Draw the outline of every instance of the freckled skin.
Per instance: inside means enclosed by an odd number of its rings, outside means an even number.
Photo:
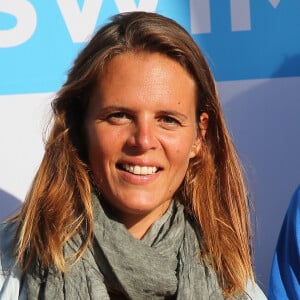
[[[114,57],[107,65],[97,81],[96,88],[90,101],[85,122],[85,128],[90,166],[97,182],[108,203],[114,208],[118,219],[130,229],[136,225],[140,232],[133,235],[140,237],[150,225],[164,213],[185,175],[190,159],[195,156],[200,146],[200,139],[197,135],[197,122],[195,118],[196,102],[196,86],[194,81],[181,65],[167,57],[157,53],[125,53]],[[156,174],[141,175],[135,175],[123,169],[125,164],[129,165],[152,166],[159,168]]]

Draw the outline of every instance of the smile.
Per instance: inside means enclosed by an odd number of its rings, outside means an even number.
[[[137,175],[150,175],[155,174],[158,170],[158,168],[154,166],[145,166],[133,165],[123,164],[119,166],[122,169],[130,173]]]

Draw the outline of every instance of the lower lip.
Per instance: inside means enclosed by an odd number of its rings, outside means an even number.
[[[153,182],[157,179],[160,174],[160,171],[157,172],[153,174],[147,175],[138,175],[124,171],[125,170],[119,170],[121,178],[125,181],[132,184],[138,185],[142,185],[149,184]]]

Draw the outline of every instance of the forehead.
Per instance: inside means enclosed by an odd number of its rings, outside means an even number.
[[[113,83],[113,88],[115,89],[119,86],[126,85],[137,88],[151,88],[159,86],[167,92],[172,92],[172,90],[180,94],[180,90],[178,87],[196,91],[196,84],[193,78],[180,63],[169,57],[163,54],[155,52],[148,52],[140,51],[138,52],[126,52],[113,57],[104,67],[100,73],[97,82],[97,87],[108,89]],[[109,86],[105,84],[109,82]]]
[[[154,114],[165,111],[177,111],[183,113],[190,118],[194,119],[196,115],[197,100],[196,83],[190,74],[176,61],[166,56],[159,53],[139,52],[128,52],[117,55],[107,63],[98,77],[88,104],[88,115],[97,115],[100,110],[107,109],[119,108],[137,112],[150,112]]]

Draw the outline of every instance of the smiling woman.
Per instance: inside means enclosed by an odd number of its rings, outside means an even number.
[[[225,125],[213,78],[202,54],[187,32],[172,20],[153,13],[135,12],[115,16],[111,22],[99,30],[78,57],[69,73],[67,81],[53,102],[53,126],[47,141],[43,160],[20,213],[0,227],[0,249],[1,253],[0,296],[11,298],[53,299],[220,299],[231,297],[237,299],[264,298],[254,281],[251,258],[251,232],[247,196],[239,163]]]

